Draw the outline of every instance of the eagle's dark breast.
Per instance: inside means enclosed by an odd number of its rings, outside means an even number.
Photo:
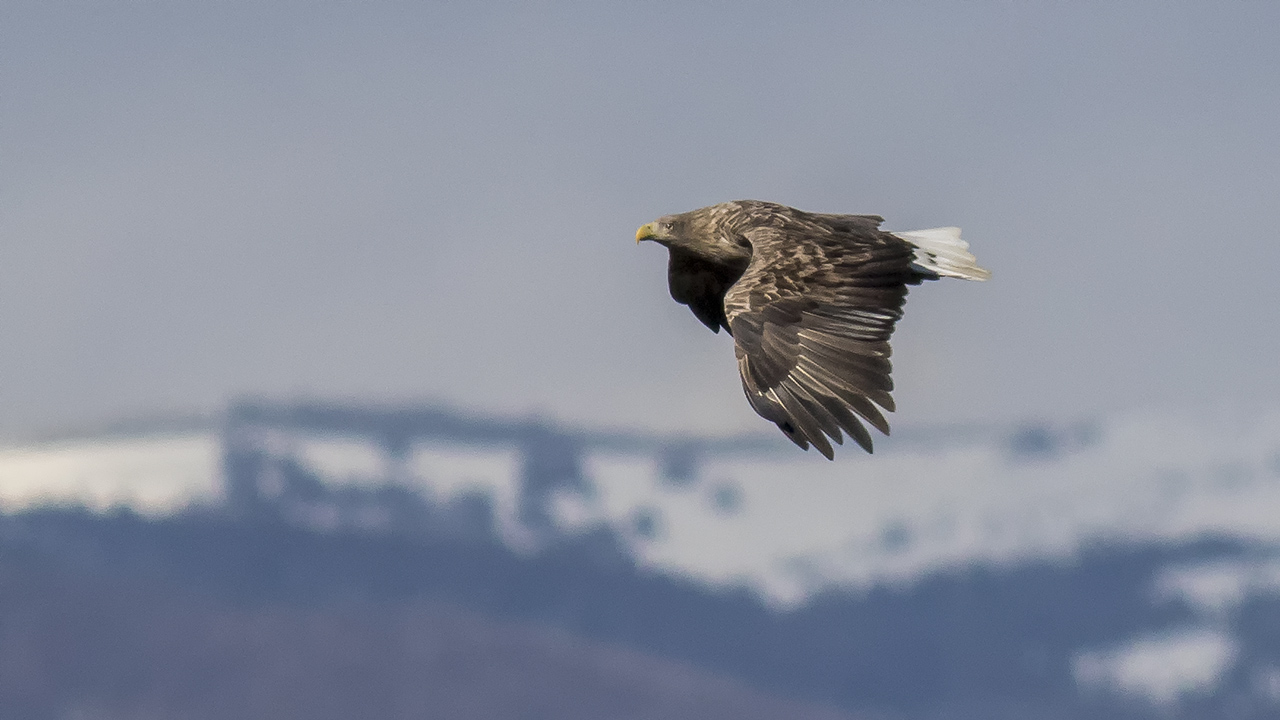
[[[753,408],[804,449],[812,444],[827,457],[834,456],[828,437],[841,444],[844,431],[870,452],[872,440],[860,419],[887,434],[889,428],[880,409],[893,411],[889,338],[902,312],[908,286],[927,277],[912,268],[913,246],[894,235],[879,230],[879,216],[813,214],[770,203],[741,201],[724,205],[711,223],[694,218],[693,232],[731,234],[744,239],[752,252],[745,268],[719,263],[673,247],[669,275],[672,294],[715,330],[722,326],[732,332],[744,390]]]
[[[727,291],[741,277],[747,266],[746,262],[725,263],[709,261],[690,252],[672,248],[670,252],[668,271],[669,290],[674,300],[689,307],[697,318],[716,333],[722,328],[730,329],[724,306],[724,299]]]

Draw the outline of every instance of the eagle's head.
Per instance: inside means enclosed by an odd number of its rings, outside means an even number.
[[[641,226],[636,233],[636,243],[647,240],[654,241],[668,247],[674,244],[683,244],[685,233],[681,232],[684,228],[685,223],[681,222],[680,216],[668,215]]]
[[[636,233],[636,242],[651,240],[673,250],[683,251],[711,261],[743,266],[751,257],[751,246],[744,236],[737,232],[726,213],[722,211],[722,206],[712,206],[676,215],[668,215],[641,226]]]

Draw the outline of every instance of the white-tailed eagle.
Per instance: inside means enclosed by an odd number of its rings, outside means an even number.
[[[842,430],[870,453],[872,438],[859,418],[887,435],[890,429],[880,409],[893,411],[889,337],[902,313],[908,286],[945,277],[982,281],[990,274],[979,266],[955,227],[895,233],[880,230],[881,216],[816,214],[769,202],[740,200],[663,217],[639,228],[635,239],[656,241],[669,249],[668,282],[673,299],[691,308],[696,317],[717,333],[722,327],[733,336],[742,385],[752,407],[804,450],[811,444],[829,459],[834,458],[829,438],[842,444]]]

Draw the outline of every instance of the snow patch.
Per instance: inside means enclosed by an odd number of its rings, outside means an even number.
[[[1189,696],[1208,693],[1217,687],[1236,662],[1238,649],[1233,639],[1223,633],[1205,628],[1190,628],[1176,632],[1138,639],[1116,648],[1082,653],[1073,660],[1073,673],[1077,683],[1086,691],[1107,691],[1142,699],[1157,706],[1172,707]]]

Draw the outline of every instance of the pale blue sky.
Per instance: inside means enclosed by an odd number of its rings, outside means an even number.
[[[1280,250],[1275,213],[1280,194],[1280,5],[1273,3],[554,3],[498,4],[5,2],[0,8],[0,433],[18,433],[157,409],[214,408],[240,393],[435,400],[577,420],[709,430],[766,429],[741,398],[731,346],[667,297],[664,251],[632,243],[635,226],[664,214],[746,196],[819,211],[884,214],[891,230],[959,224],[993,281],[933,283],[913,292],[894,343],[899,425],[978,419],[1078,417],[1148,406],[1280,403]]]

